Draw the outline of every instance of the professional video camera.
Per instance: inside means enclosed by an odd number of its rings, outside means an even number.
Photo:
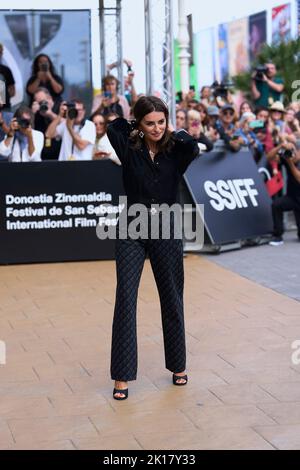
[[[254,78],[257,81],[264,81],[264,75],[266,75],[268,71],[268,68],[266,66],[262,65],[259,65],[255,68],[256,74]]]
[[[228,93],[234,86],[235,85],[231,82],[227,82],[222,81],[220,84],[218,81],[216,81],[212,84],[211,88],[213,92],[213,94],[215,98],[220,97],[224,99],[227,99]]]

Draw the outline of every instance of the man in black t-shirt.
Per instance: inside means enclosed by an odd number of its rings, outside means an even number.
[[[11,106],[10,99],[11,98],[15,95],[15,83],[13,75],[9,67],[6,66],[1,63],[2,62],[3,50],[3,46],[0,42],[0,81],[4,82],[5,90],[5,94],[4,98],[5,102],[0,104],[2,104],[2,109],[5,110],[10,110]],[[1,94],[0,96],[0,102],[1,100]]]
[[[283,216],[284,212],[293,211],[295,216],[298,232],[298,239],[300,242],[300,151],[286,149],[281,154],[281,160],[287,171],[287,194],[274,200],[272,206],[272,210],[274,226],[273,238],[269,245],[278,246],[284,244],[282,236],[284,232]]]

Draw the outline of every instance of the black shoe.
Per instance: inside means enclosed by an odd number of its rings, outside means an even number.
[[[126,389],[121,389],[121,390],[114,388],[113,393],[113,397],[114,399],[119,401],[126,400],[128,397],[128,388]],[[125,395],[122,397],[117,397],[114,395],[119,394]]]
[[[175,374],[173,374],[173,384],[177,386],[184,386],[186,385],[188,381],[188,377],[187,375],[181,376],[179,376]],[[180,380],[185,380],[185,382],[181,383],[182,382],[177,382]]]
[[[283,239],[281,238],[283,237],[273,237],[271,241],[270,240],[269,245],[274,246],[282,246],[284,243]]]

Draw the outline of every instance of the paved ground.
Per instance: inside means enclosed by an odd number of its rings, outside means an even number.
[[[207,255],[208,259],[224,267],[258,283],[283,294],[300,301],[300,244],[298,240],[296,231],[291,231],[284,234],[285,243],[283,246],[277,247],[266,245],[244,248],[241,250],[226,252],[216,255]]]
[[[190,382],[187,387],[177,388],[171,384],[171,374],[164,369],[162,337],[158,299],[148,261],[143,275],[139,301],[139,379],[130,386],[130,397],[125,403],[112,400],[112,383],[108,374],[111,324],[115,283],[114,262],[102,262],[0,267],[0,336],[7,344],[7,365],[0,368],[0,449],[288,449],[300,449],[300,365],[293,365],[291,343],[300,337],[300,315],[298,302],[229,271],[203,257],[190,255],[185,259],[186,277],[186,321],[189,371]]]

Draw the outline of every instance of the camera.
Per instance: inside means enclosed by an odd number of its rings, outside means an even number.
[[[228,93],[228,91],[234,87],[234,84],[231,82],[223,82],[223,80],[220,84],[218,81],[216,81],[212,84],[211,88],[213,91],[213,95],[215,98],[220,97],[224,99],[227,99]]]
[[[44,100],[39,103],[40,108],[40,112],[44,113],[48,111],[49,108],[48,103],[48,102]]]
[[[78,112],[76,108],[76,104],[73,102],[68,102],[64,104],[67,106],[68,110],[67,111],[67,117],[72,120],[77,118],[78,116]]]
[[[280,150],[278,153],[280,157],[286,160],[292,158],[295,154],[295,153],[294,149],[283,149],[285,148],[281,149]]]
[[[26,129],[30,127],[31,123],[29,119],[23,118],[17,118],[17,122],[20,128],[22,129]]]
[[[49,68],[49,65],[47,63],[44,63],[40,64],[40,71],[44,72],[48,72]]]
[[[265,66],[260,65],[255,68],[256,74],[254,78],[257,81],[264,81],[264,75],[266,75],[268,71],[268,68],[266,66]]]
[[[128,75],[134,75],[134,73],[131,66],[128,66],[127,71]]]

